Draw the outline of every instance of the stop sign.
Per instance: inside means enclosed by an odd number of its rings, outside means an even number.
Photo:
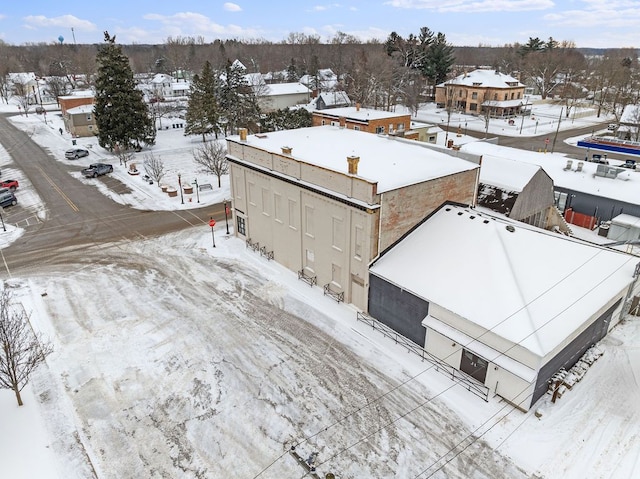
[[[209,226],[213,228],[215,226],[216,222],[212,217],[209,222]]]

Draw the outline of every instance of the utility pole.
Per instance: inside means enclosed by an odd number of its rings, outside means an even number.
[[[561,107],[561,109],[555,134],[554,137],[551,150],[551,153],[555,152],[554,151],[555,146],[559,130],[562,118],[562,115],[564,107]]]

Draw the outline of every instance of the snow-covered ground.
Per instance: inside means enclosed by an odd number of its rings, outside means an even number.
[[[0,390],[0,420],[4,430],[0,440],[2,477],[44,478],[203,477],[263,478],[302,477],[303,471],[287,451],[293,443],[304,457],[318,451],[318,467],[322,477],[331,470],[337,477],[640,478],[640,321],[630,320],[619,326],[600,345],[605,354],[590,369],[585,378],[553,405],[544,398],[533,411],[525,414],[491,396],[487,404],[356,319],[356,310],[323,296],[321,290],[298,281],[294,274],[248,250],[222,228],[216,228],[216,248],[212,247],[210,229],[192,228],[160,238],[108,244],[100,251],[100,260],[85,252],[81,258],[71,255],[65,269],[45,267],[32,277],[15,277],[6,282],[30,314],[35,328],[50,337],[56,349],[23,394],[25,406],[18,408],[11,390]],[[162,130],[153,154],[160,155],[173,176],[197,177],[190,150],[199,143],[178,130]],[[70,137],[60,137],[57,124],[44,124],[42,116],[16,117],[16,125],[34,132],[33,139],[65,161],[60,153],[70,146]],[[170,198],[157,192],[157,186],[144,184],[139,189],[147,193],[114,199],[141,209],[174,209],[196,206],[195,199],[182,205],[179,198]],[[103,159],[116,164],[116,176],[139,187],[142,179],[128,175],[118,162],[93,144],[90,157],[79,161]],[[228,198],[228,181],[200,199],[202,205]],[[11,168],[7,152],[0,151],[0,167]],[[29,195],[27,182],[18,192],[21,199]],[[12,224],[5,235],[19,235]],[[47,120],[50,123],[57,117],[50,111]],[[80,147],[96,140],[79,140]],[[582,230],[581,236],[596,235]]]

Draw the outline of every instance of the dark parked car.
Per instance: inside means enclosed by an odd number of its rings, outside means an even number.
[[[4,190],[0,190],[0,207],[14,206],[17,205],[17,199],[13,193],[13,192],[7,189],[2,189]]]
[[[93,178],[113,172],[113,166],[109,164],[100,163],[96,163],[90,165],[82,170],[82,174],[86,177],[93,177]]]
[[[77,159],[81,157],[87,156],[89,155],[89,151],[85,149],[79,148],[73,148],[75,149],[70,149],[65,152],[65,157],[68,159]]]

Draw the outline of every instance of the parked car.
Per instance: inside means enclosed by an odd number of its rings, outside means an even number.
[[[0,207],[4,207],[13,206],[17,205],[17,199],[16,197],[11,190],[5,189],[4,190],[0,190]]]
[[[113,172],[113,166],[109,164],[100,163],[96,163],[90,165],[82,170],[82,174],[86,177],[91,177],[96,178],[94,177],[101,176]]]
[[[19,187],[19,184],[18,180],[0,180],[0,188],[6,188],[11,190],[14,191]]]
[[[72,148],[74,149],[70,149],[65,152],[65,157],[68,159],[77,159],[81,157],[87,156],[89,155],[89,151],[85,149],[79,148]]]
[[[607,128],[610,131],[614,131],[616,130],[618,125],[614,123],[610,124],[609,124]]]
[[[618,166],[625,168],[632,169],[636,169],[636,160],[628,159],[630,160],[625,160],[625,163]]]

